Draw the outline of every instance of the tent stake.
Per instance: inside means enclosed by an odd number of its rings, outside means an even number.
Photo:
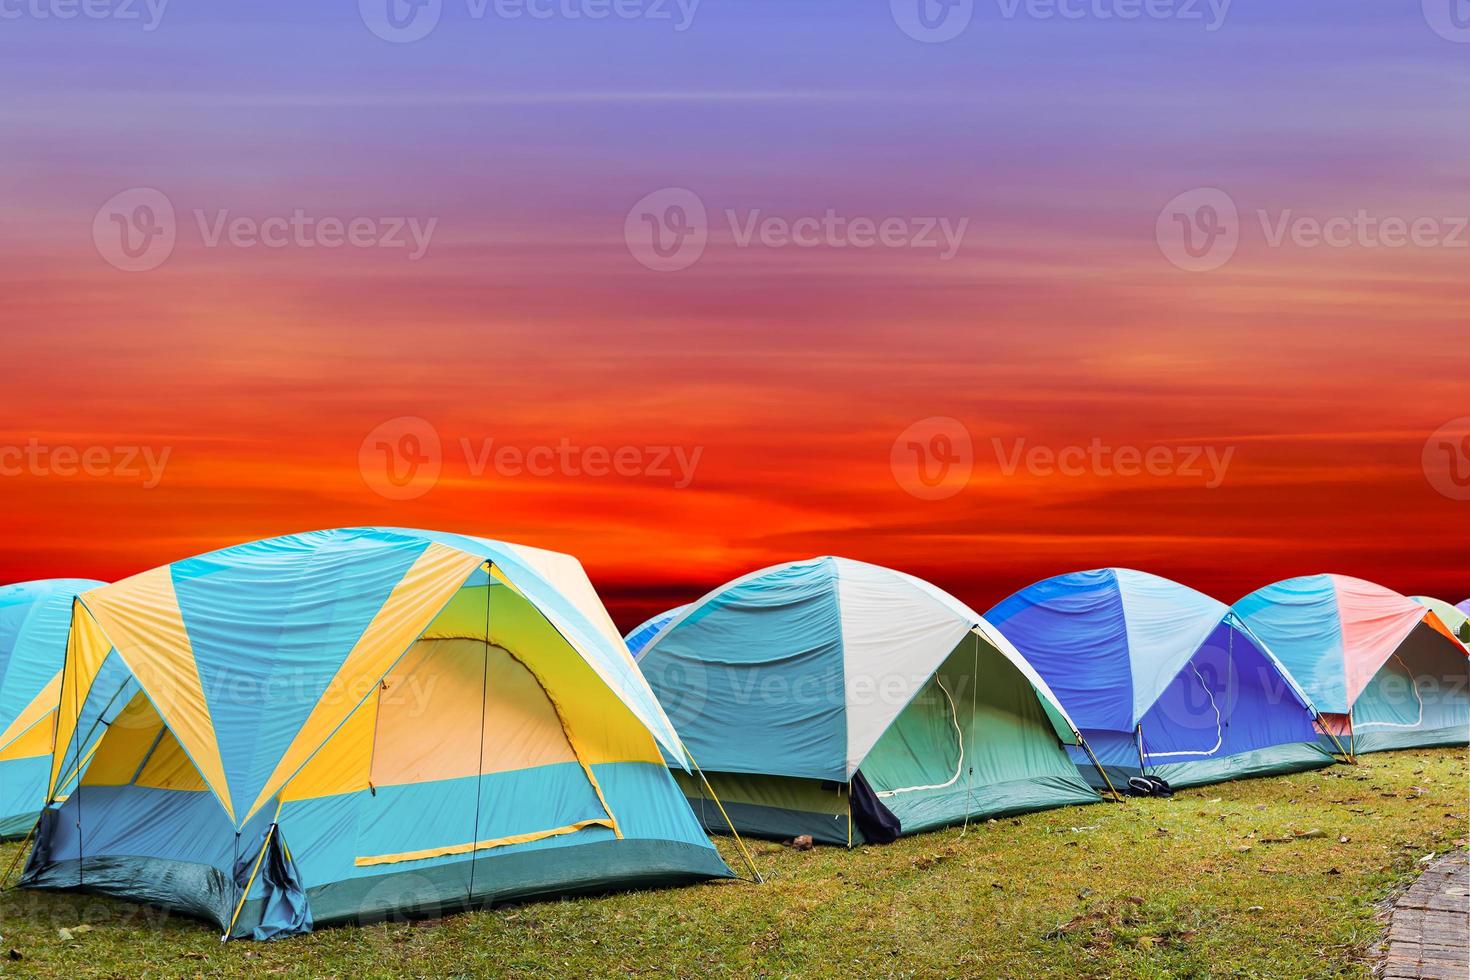
[[[715,802],[730,829],[746,863],[755,877],[755,883],[763,884],[764,880],[754,862],[743,841],[724,808],[722,803],[710,784],[704,772],[692,755],[685,744],[680,739],[680,745],[699,774],[703,785]],[[849,820],[850,818],[850,801],[849,803]]]

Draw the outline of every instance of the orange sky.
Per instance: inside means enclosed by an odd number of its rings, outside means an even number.
[[[1258,216],[1452,218],[1467,211],[1462,48],[1433,35],[1417,13],[1242,10],[1208,36],[1178,24],[997,24],[943,46],[903,38],[880,7],[845,20],[747,5],[709,11],[675,42],[648,25],[465,25],[413,45],[385,44],[354,23],[263,3],[258,24],[188,10],[146,35],[18,22],[1,167],[8,230],[0,249],[6,378],[0,404],[0,582],[52,576],[118,577],[221,545],[298,530],[371,523],[460,530],[578,554],[624,626],[762,564],[832,552],[928,576],[982,610],[1031,580],[1078,568],[1123,564],[1174,577],[1228,601],[1282,576],[1332,570],[1455,601],[1470,595],[1467,505],[1421,463],[1432,432],[1469,413],[1466,248],[1272,245]],[[726,213],[967,219],[963,246],[949,261],[915,248],[741,246]],[[411,216],[437,225],[421,260],[385,249],[209,246],[194,213],[261,219],[297,210],[334,218]],[[698,451],[692,478],[476,472],[460,447],[502,446]],[[635,262],[624,228],[636,201],[659,188],[692,188],[709,210],[709,247],[690,269],[656,273]],[[1215,271],[1185,272],[1164,256],[1155,221],[1172,196],[1213,186],[1239,204],[1239,250]],[[433,424],[443,455],[439,481],[413,500],[386,500],[365,481],[358,450],[377,425],[407,415]],[[911,496],[889,463],[904,429],[935,416],[958,419],[973,440],[973,470],[965,487],[941,501]],[[155,187],[176,210],[177,245],[156,270],[120,272],[93,234],[114,194]],[[1059,452],[1096,443],[1188,460],[1194,446],[1230,457],[1217,486],[1202,473],[1060,475],[1002,465],[1016,449]],[[85,476],[5,459],[25,447],[93,449],[112,468]],[[133,448],[168,457],[160,480],[117,471]]]

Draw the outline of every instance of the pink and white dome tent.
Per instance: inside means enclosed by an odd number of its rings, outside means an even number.
[[[1470,652],[1433,609],[1387,588],[1359,579],[1332,573],[1286,579],[1258,590],[1235,603],[1234,610],[1267,645],[1314,702],[1335,735],[1346,738],[1351,753],[1416,747],[1470,744]]]

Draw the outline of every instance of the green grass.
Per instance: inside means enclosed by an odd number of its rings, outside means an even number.
[[[26,976],[336,974],[373,975],[636,976],[1093,977],[1368,977],[1372,947],[1384,931],[1379,907],[1428,854],[1465,846],[1470,753],[1456,749],[1374,755],[1353,766],[1188,790],[1172,800],[1069,808],[920,835],[886,847],[798,852],[764,842],[753,845],[767,884],[735,882],[506,907],[434,921],[328,928],[308,937],[270,943],[220,943],[212,927],[154,910],[102,898],[11,890],[0,896],[0,973]],[[57,929],[84,923],[94,927],[65,941]],[[723,839],[720,845],[734,866],[737,852]],[[0,846],[6,865],[19,845]]]

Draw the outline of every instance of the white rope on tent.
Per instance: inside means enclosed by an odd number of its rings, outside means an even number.
[[[1209,749],[1204,751],[1192,750],[1181,750],[1169,752],[1145,752],[1149,759],[1185,756],[1210,756],[1220,749],[1223,742],[1222,716],[1213,694],[1196,666],[1191,662],[1190,667],[1200,682],[1210,700],[1211,706],[1215,713],[1217,737],[1215,744]]]
[[[943,683],[942,679],[936,673],[935,680],[948,702],[951,714],[951,723],[955,730],[959,749],[959,758],[954,775],[944,783],[928,785],[907,787],[876,792],[879,798],[889,798],[900,794],[918,791],[944,789],[957,783],[964,770],[964,754],[965,750],[962,730],[959,725],[955,703],[950,693]]]
[[[1394,654],[1392,659],[1398,662],[1410,679],[1414,695],[1418,705],[1418,715],[1414,723],[1403,723],[1383,721],[1371,722],[1353,722],[1355,729],[1375,727],[1398,728],[1416,728],[1422,725],[1424,714],[1424,704],[1417,685],[1417,679],[1398,655]]]

